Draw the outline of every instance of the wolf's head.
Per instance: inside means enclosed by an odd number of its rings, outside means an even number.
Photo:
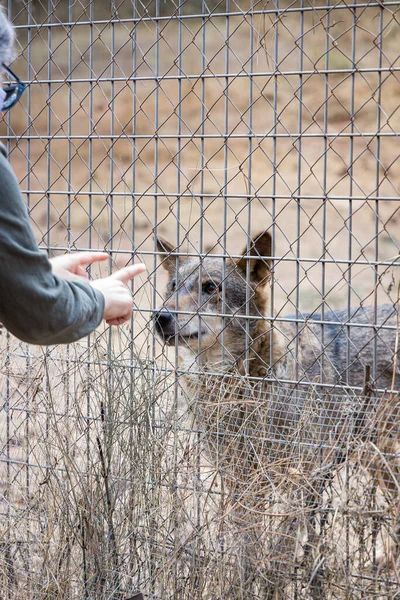
[[[202,258],[182,255],[179,250],[163,239],[157,239],[157,250],[165,256],[161,263],[168,273],[169,279],[163,307],[155,314],[156,329],[161,338],[169,345],[177,344],[190,349],[197,355],[207,355],[207,362],[214,360],[235,361],[244,354],[255,333],[259,321],[253,318],[264,315],[268,298],[266,285],[271,275],[271,237],[267,231],[251,240],[239,259],[218,257],[207,255]]]

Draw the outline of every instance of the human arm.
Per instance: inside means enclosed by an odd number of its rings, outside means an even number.
[[[104,294],[84,281],[67,281],[53,274],[51,264],[45,254],[38,249],[30,224],[28,216],[17,181],[3,153],[0,151],[0,320],[10,332],[25,342],[44,345],[72,342],[90,333],[102,320],[105,303]]]

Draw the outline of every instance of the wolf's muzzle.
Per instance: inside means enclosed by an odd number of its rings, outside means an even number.
[[[154,314],[153,318],[155,322],[157,332],[165,339],[175,335],[176,331],[176,326],[177,324],[174,315],[170,313],[168,309],[162,308]]]

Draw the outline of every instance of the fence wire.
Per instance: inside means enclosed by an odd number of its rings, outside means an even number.
[[[50,255],[76,250],[103,249],[111,254],[107,272],[135,261],[146,262],[149,276],[135,281],[133,321],[117,332],[101,327],[87,339],[68,347],[33,348],[14,339],[3,328],[1,337],[0,478],[0,596],[3,600],[137,598],[186,600],[278,600],[391,599],[400,597],[399,434],[399,261],[400,1],[334,2],[243,0],[119,0],[7,0],[6,8],[18,31],[19,55],[12,69],[29,84],[25,99],[0,122],[0,133],[23,191],[39,244]],[[90,270],[91,277],[103,275],[98,265]]]

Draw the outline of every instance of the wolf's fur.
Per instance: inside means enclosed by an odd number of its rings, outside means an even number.
[[[207,256],[201,259],[182,255],[166,241],[158,239],[158,250],[164,254],[163,265],[170,275],[164,304],[156,316],[156,326],[159,334],[168,345],[179,345],[184,384],[188,396],[195,399],[197,412],[205,430],[212,433],[208,445],[210,453],[242,507],[251,504],[252,512],[258,510],[265,486],[276,475],[286,473],[298,481],[302,471],[307,479],[307,485],[312,487],[312,471],[316,462],[316,447],[333,447],[344,433],[358,434],[366,417],[356,395],[336,394],[346,386],[364,387],[366,366],[371,365],[373,386],[382,390],[398,389],[400,382],[400,359],[396,337],[397,314],[395,305],[386,304],[375,309],[360,306],[349,311],[325,312],[323,316],[311,314],[295,322],[289,318],[280,320],[268,315],[271,244],[271,236],[266,232],[257,237],[239,260]],[[333,464],[339,453],[327,450],[319,465]],[[385,486],[397,490],[397,471],[392,469]],[[241,510],[239,520],[246,520],[246,510]],[[318,402],[312,402],[312,394],[318,397]]]

